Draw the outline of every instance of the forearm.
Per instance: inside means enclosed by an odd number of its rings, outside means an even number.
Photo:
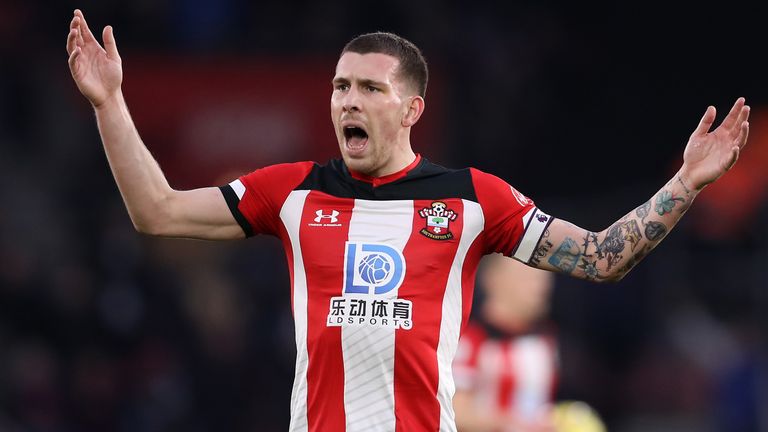
[[[601,232],[599,236],[602,240],[602,247],[594,246],[596,258],[600,263],[608,280],[620,280],[652,250],[662,241],[683,216],[699,192],[686,185],[687,181],[678,172],[649,200],[626,215],[607,229]],[[612,250],[610,245],[618,245],[623,243],[623,251]]]
[[[122,94],[119,90],[114,96],[95,108],[98,127],[110,167],[132,221],[137,230],[144,232],[151,232],[165,219],[170,219],[168,202],[173,192],[159,166],[142,141],[134,124]]]
[[[218,188],[210,187],[175,192],[169,185],[159,166],[143,143],[132,120],[120,88],[122,81],[122,66],[111,26],[104,27],[104,48],[102,48],[89,29],[81,11],[75,10],[67,40],[67,49],[71,74],[80,91],[94,107],[99,131],[110,167],[132,221],[138,231],[155,235],[204,239],[232,239],[244,237],[245,233],[230,211],[223,196]]]
[[[544,234],[531,260],[534,265],[569,274],[573,276],[596,281],[619,281],[654,248],[662,241],[687,210],[698,193],[686,184],[687,180],[678,173],[646,202],[630,212],[606,229],[599,232],[585,230],[563,221],[555,221]]]

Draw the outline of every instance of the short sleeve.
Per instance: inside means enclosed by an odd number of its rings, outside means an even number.
[[[292,190],[298,187],[316,165],[312,162],[298,162],[294,163],[273,165],[256,170],[239,178],[220,188],[230,210],[238,223],[248,237],[258,234],[278,235],[280,223],[279,214],[285,200]]]
[[[476,169],[471,169],[475,191],[485,219],[483,237],[485,244],[485,253],[502,253],[525,263],[529,261],[537,244],[553,218],[537,208],[532,200],[498,177],[488,174]]]

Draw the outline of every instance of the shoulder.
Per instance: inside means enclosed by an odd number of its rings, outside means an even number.
[[[424,166],[421,171],[421,175],[427,177],[437,177],[441,181],[456,184],[460,184],[472,189],[477,197],[476,201],[481,201],[484,199],[495,199],[508,196],[515,199],[522,206],[527,206],[532,204],[532,200],[520,192],[505,180],[493,174],[486,172],[474,167],[467,167],[455,169],[445,167],[425,160]]]
[[[512,197],[521,206],[528,206],[533,204],[533,201],[510,184],[499,177],[489,173],[480,170],[476,168],[468,168],[472,177],[473,183],[477,191],[480,199],[486,198],[490,199],[494,197]]]
[[[391,190],[413,199],[431,199],[439,197],[443,198],[448,197],[465,199],[476,202],[477,198],[474,188],[469,168],[453,169],[432,162],[423,157],[421,163],[405,178],[395,182],[390,186]],[[394,196],[390,198],[398,200],[399,196]]]
[[[281,163],[260,168],[240,177],[232,186],[237,189],[237,182],[240,182],[246,190],[262,190],[265,188],[279,190],[287,189],[292,189],[303,181],[307,177],[317,164],[315,162],[303,161],[304,162]]]

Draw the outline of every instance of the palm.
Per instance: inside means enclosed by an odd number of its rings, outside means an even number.
[[[690,138],[684,152],[684,168],[687,178],[695,188],[699,189],[713,182],[731,168],[737,159],[741,148],[746,144],[748,132],[748,125],[749,107],[744,104],[744,98],[739,98],[721,124],[714,131],[709,131],[714,121],[716,113],[714,107],[709,107],[705,113],[699,125]]]
[[[111,28],[106,28],[104,32],[104,41],[106,49],[101,46],[90,31],[81,12],[76,11],[70,27],[70,32],[67,42],[67,50],[70,55],[69,65],[73,77],[79,89],[92,104],[98,106],[119,90],[122,80],[122,72],[121,61],[116,48]]]

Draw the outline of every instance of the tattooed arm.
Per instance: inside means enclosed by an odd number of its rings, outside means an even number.
[[[532,264],[539,268],[558,271],[578,277],[598,281],[618,281],[662,240],[685,212],[697,193],[688,188],[678,174],[648,201],[623,217],[606,229],[597,233],[583,229],[563,220],[555,219],[542,236],[531,260]]]
[[[530,260],[530,265],[540,268],[564,273],[581,278],[598,281],[619,281],[663,239],[684,214],[700,191],[708,184],[713,182],[733,166],[747,140],[749,109],[743,98],[739,98],[719,127],[709,132],[715,118],[715,108],[710,106],[690,138],[684,153],[684,162],[677,174],[648,201],[635,209],[601,232],[592,232],[561,220],[554,220],[542,236]]]

